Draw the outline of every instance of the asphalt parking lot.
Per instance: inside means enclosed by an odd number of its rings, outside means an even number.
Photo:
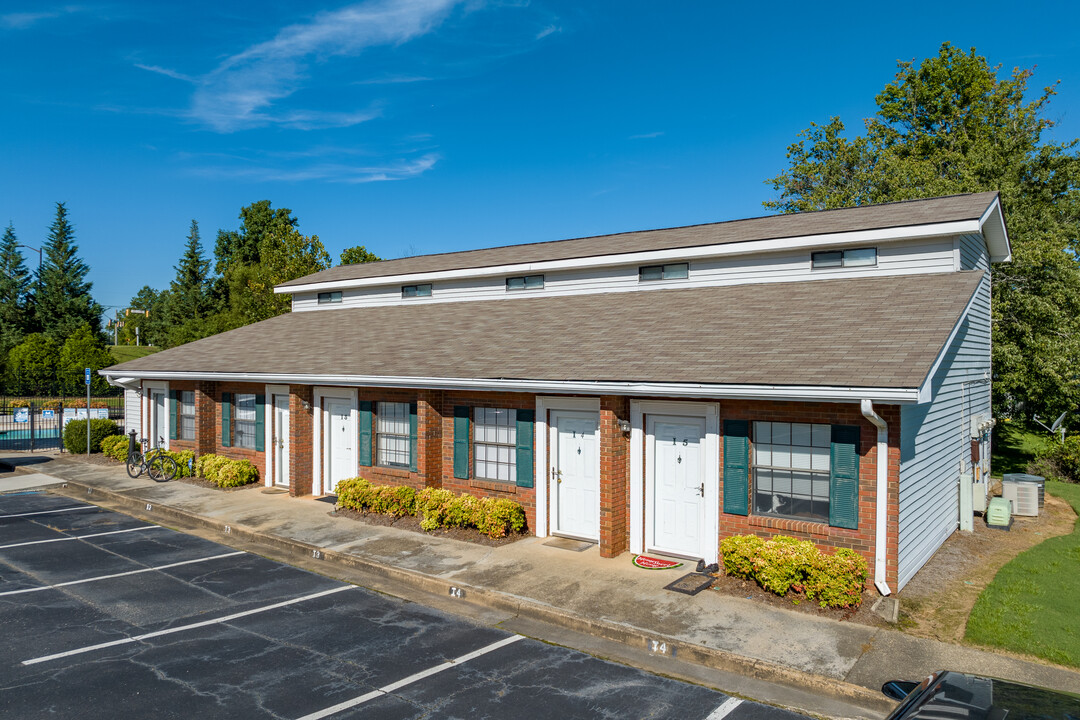
[[[58,496],[31,492],[0,497],[0,716],[16,718],[354,718],[635,718],[790,720],[801,716],[512,634],[152,524]]]

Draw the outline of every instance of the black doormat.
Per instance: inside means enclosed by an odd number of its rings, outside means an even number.
[[[679,578],[668,585],[664,589],[693,596],[708,588],[712,585],[714,580],[711,576],[694,573],[690,573]]]
[[[316,501],[327,503],[332,505],[336,505],[338,499],[337,495],[327,495],[315,498]]]

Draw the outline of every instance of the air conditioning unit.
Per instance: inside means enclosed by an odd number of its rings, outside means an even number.
[[[1016,516],[1027,516],[1034,517],[1039,515],[1039,487],[1034,483],[1014,481],[1002,481],[1002,497],[1010,502],[1012,514]]]

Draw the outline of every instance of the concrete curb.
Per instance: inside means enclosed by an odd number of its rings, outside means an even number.
[[[402,569],[239,525],[228,525],[219,520],[177,508],[145,501],[120,493],[75,481],[64,481],[43,489],[100,505],[110,505],[125,509],[126,513],[150,521],[172,519],[215,530],[223,535],[274,548],[293,556],[340,565],[408,586],[426,593],[463,599],[486,608],[531,619],[670,657],[705,667],[804,690],[883,712],[891,711],[895,703],[877,691],[830,677],[809,673],[767,661],[759,660],[653,633],[626,624],[592,619],[523,597],[450,581],[411,570]]]

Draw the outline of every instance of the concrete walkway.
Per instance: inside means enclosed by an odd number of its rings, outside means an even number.
[[[345,565],[443,597],[457,587],[468,601],[513,616],[524,617],[646,650],[661,649],[679,659],[718,671],[806,690],[867,709],[880,716],[891,705],[878,693],[882,683],[891,679],[919,679],[941,668],[1008,678],[1064,690],[1080,688],[1080,672],[963,646],[911,637],[896,631],[814,617],[708,591],[691,596],[664,590],[664,586],[694,568],[650,572],[632,566],[629,553],[615,559],[602,559],[596,547],[578,553],[546,545],[546,539],[532,538],[494,548],[363,523],[332,515],[328,502],[263,492],[255,487],[229,492],[178,482],[156,483],[144,477],[132,480],[120,465],[101,466],[60,454],[1,453],[0,493],[42,487],[167,523],[169,518],[184,519],[220,533],[224,543],[232,536],[271,545],[306,558]],[[817,711],[830,715],[826,705]]]

